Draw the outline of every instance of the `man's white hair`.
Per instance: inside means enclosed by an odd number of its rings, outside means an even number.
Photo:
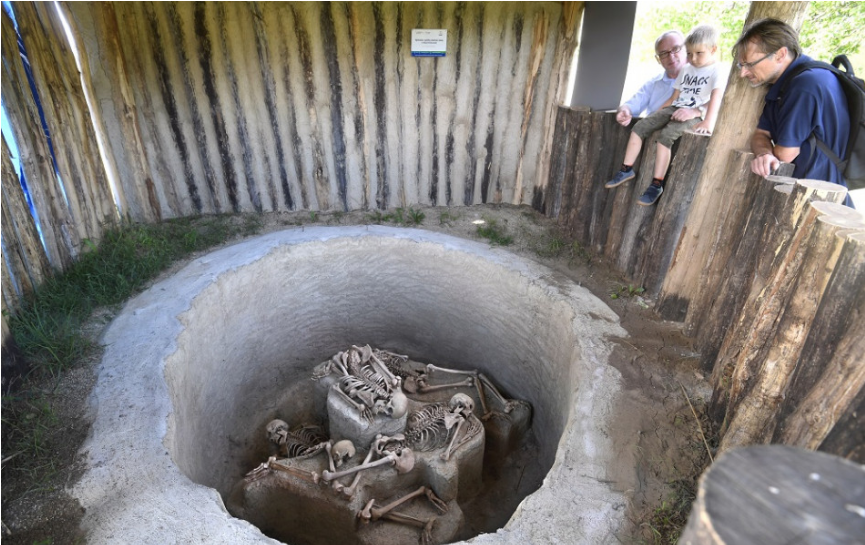
[[[669,30],[660,35],[656,40],[655,44],[655,48],[656,52],[661,41],[663,41],[666,37],[671,36],[679,36],[684,44],[685,37],[681,32],[677,30]]]

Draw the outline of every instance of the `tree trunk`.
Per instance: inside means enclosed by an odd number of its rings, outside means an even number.
[[[731,196],[734,202],[722,203],[726,181],[726,164],[733,149],[750,149],[750,140],[764,103],[765,88],[754,89],[733,69],[726,89],[715,131],[711,139],[693,202],[689,211],[685,229],[675,252],[675,257],[665,278],[657,307],[658,311],[664,318],[682,320],[691,300],[704,292],[710,297],[716,293],[718,286],[704,284],[701,275],[694,274],[694,270],[704,270],[710,258],[727,256],[710,256],[711,240],[725,219],[718,206],[724,203],[729,210],[747,209],[751,203],[742,199],[743,195],[737,193]],[[800,27],[807,8],[807,2],[752,2],[745,25],[761,18],[774,17],[786,22],[796,29]]]

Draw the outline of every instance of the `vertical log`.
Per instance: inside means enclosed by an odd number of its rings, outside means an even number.
[[[645,288],[648,295],[656,296],[664,276],[673,258],[673,252],[682,231],[686,214],[692,200],[700,170],[704,160],[709,138],[689,132],[684,134],[678,143],[678,149],[670,167],[666,186],[637,257],[633,275],[635,283]]]
[[[787,302],[791,286],[787,284],[779,284],[772,281],[779,273],[789,270],[794,270],[801,265],[801,258],[796,255],[802,243],[802,238],[812,226],[818,214],[808,203],[811,199],[828,197],[837,202],[846,195],[846,189],[839,185],[805,180],[801,180],[794,186],[786,186],[792,190],[789,197],[781,193],[774,197],[777,212],[773,211],[769,217],[777,218],[779,222],[771,231],[757,261],[750,291],[742,312],[724,339],[712,374],[713,394],[710,411],[717,421],[722,419],[728,423],[740,398],[750,387],[755,367],[765,356],[766,343],[774,332],[779,313]]]
[[[586,241],[580,238],[585,231],[581,226],[585,218],[579,217],[578,212],[582,200],[586,198],[585,194],[587,181],[590,177],[587,171],[591,169],[592,162],[589,147],[592,140],[592,114],[587,110],[563,109],[570,120],[571,132],[569,149],[570,153],[564,172],[564,178],[562,184],[562,220],[574,237],[582,243]]]
[[[808,235],[808,221],[799,229],[803,234],[803,245],[797,249],[791,247],[791,265],[779,270],[771,281],[773,285],[790,286],[791,292],[779,313],[774,333],[767,339],[769,347],[754,376],[753,385],[736,408],[736,412],[722,440],[721,449],[725,450],[736,446],[769,441],[774,430],[776,414],[783,399],[805,343],[825,288],[842,248],[835,234],[840,228],[834,222],[817,219]],[[797,259],[801,259],[801,267],[793,265]],[[811,206],[811,214],[816,215],[820,213]]]
[[[733,150],[749,148],[750,139],[762,109],[765,88],[752,88],[734,69],[730,74],[714,134],[711,138],[693,202],[688,214],[684,234],[677,245],[676,255],[666,276],[659,298],[658,312],[666,319],[683,320],[691,300],[698,289],[717,290],[717,286],[700,285],[701,278],[692,271],[704,269],[710,259],[711,238],[727,218],[721,206],[728,210],[746,210],[750,205],[746,193],[730,192],[726,176],[726,164]],[[746,20],[747,24],[764,17],[774,17],[787,22],[796,30],[800,27],[807,8],[807,2],[752,2]]]
[[[697,346],[701,355],[702,366],[705,371],[711,372],[718,355],[721,344],[735,317],[739,316],[747,296],[750,292],[757,260],[761,253],[761,249],[766,247],[775,229],[777,219],[783,201],[775,190],[777,178],[767,179],[750,173],[749,168],[744,174],[743,184],[757,188],[744,227],[731,232],[742,233],[738,236],[729,236],[724,238],[731,246],[731,252],[723,271],[723,279],[717,296],[711,301],[706,300],[706,309],[700,324]],[[692,302],[690,309],[694,310],[695,302]],[[742,163],[743,169],[748,165]],[[795,183],[793,178],[788,181]]]
[[[861,437],[862,431],[862,417],[857,397],[861,398],[865,381],[865,366],[862,361],[865,350],[865,233],[858,231],[838,238],[843,247],[814,319],[814,325],[810,330],[783,406],[779,414],[779,424],[773,439],[786,443],[814,449],[826,440],[835,425],[846,413]],[[838,441],[837,449],[855,450],[854,446],[845,441]]]
[[[48,258],[53,268],[61,270],[71,263],[78,250],[79,241],[72,217],[66,204],[55,174],[48,142],[43,131],[37,106],[33,98],[18,48],[16,34],[12,21],[3,9],[2,14],[2,37],[3,73],[0,82],[6,110],[20,154],[20,159],[30,193],[40,221]]]
[[[561,106],[565,101],[571,64],[578,45],[577,38],[584,10],[585,2],[563,2],[562,12],[555,52],[553,58],[554,65],[553,72],[554,83],[550,86],[547,96],[544,117],[546,121],[539,164],[531,203],[533,208],[551,217],[558,217],[558,207],[551,205],[561,198],[556,194],[557,187],[550,187],[549,182],[555,178],[551,174],[552,161],[555,161],[554,148],[556,144],[555,129]]]
[[[600,190],[614,193],[609,198],[612,202],[607,239],[604,249],[604,255],[619,264],[621,255],[629,255],[634,243],[635,232],[646,220],[654,215],[655,207],[644,207],[637,205],[637,200],[651,181],[655,162],[655,152],[658,135],[657,131],[643,142],[640,154],[634,164],[637,175],[635,179],[614,189],[607,189],[603,187],[603,181],[599,182]],[[613,160],[621,167],[624,151]],[[611,178],[618,169],[614,167],[607,180]]]
[[[591,214],[589,229],[589,243],[595,253],[602,253],[606,244],[610,226],[610,221],[616,192],[606,189],[604,185],[621,166],[621,162],[630,133],[628,129],[618,124],[613,113],[607,113],[598,118],[598,131],[593,134],[601,143],[599,154],[595,159],[596,169],[591,185],[591,207],[585,209],[585,213]]]
[[[2,144],[2,227],[4,251],[9,260],[4,264],[11,269],[10,281],[13,277],[17,280],[22,295],[29,293],[51,273],[51,268],[41,243],[34,219],[30,212],[19,180],[12,164],[10,153],[4,138]],[[11,301],[17,298],[17,290],[4,294]]]
[[[64,9],[69,10],[70,18],[81,31],[75,34],[81,51],[82,73],[94,91],[95,105],[102,123],[101,129],[106,136],[107,150],[115,165],[124,213],[133,221],[150,222],[161,218],[161,211],[149,170],[138,122],[137,108],[128,77],[129,69],[120,44],[119,30],[114,4],[104,3],[74,2],[64,4]]]
[[[53,4],[24,2],[16,5],[16,16],[23,41],[26,47],[53,146],[58,172],[79,239],[99,240],[104,225],[114,224],[118,216],[110,184],[100,156],[99,147],[76,63],[58,15]]]

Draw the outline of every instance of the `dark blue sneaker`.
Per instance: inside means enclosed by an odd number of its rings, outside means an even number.
[[[663,187],[651,184],[649,186],[639,198],[638,200],[638,204],[644,206],[650,206],[656,203],[659,198],[663,192]]]
[[[632,168],[631,170],[627,171],[621,171],[617,172],[613,179],[609,181],[605,184],[605,188],[613,188],[617,187],[622,184],[635,178],[637,176]]]

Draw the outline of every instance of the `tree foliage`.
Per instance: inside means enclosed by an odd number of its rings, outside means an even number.
[[[732,46],[740,36],[751,2],[735,1],[702,1],[690,2],[660,1],[656,2],[639,2],[637,11],[632,48],[632,63],[653,63],[654,41],[664,31],[677,29],[686,34],[694,27],[700,24],[711,24],[719,30],[721,37],[720,60],[730,62]],[[865,53],[862,49],[861,29],[865,26],[865,2],[853,1],[840,2],[824,1],[810,2],[800,34],[801,43],[805,52],[813,58],[830,61],[836,54],[845,53],[852,59],[857,72],[865,72]]]

